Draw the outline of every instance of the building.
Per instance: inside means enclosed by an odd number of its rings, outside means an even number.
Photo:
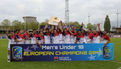
[[[23,18],[25,23],[30,23],[35,22],[36,23],[37,22],[36,18],[37,20],[37,17],[31,16],[26,16],[24,17]]]
[[[121,27],[118,28],[114,27],[113,26],[112,31],[119,33],[121,33]]]

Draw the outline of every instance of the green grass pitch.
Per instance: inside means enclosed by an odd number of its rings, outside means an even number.
[[[115,58],[114,61],[70,61],[62,62],[61,61],[59,62],[54,63],[56,62],[12,62],[8,63],[7,60],[7,52],[8,40],[0,40],[0,69],[121,69],[121,38],[111,38],[111,43],[114,43],[114,54]]]

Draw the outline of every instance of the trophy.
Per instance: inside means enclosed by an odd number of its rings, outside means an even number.
[[[58,24],[60,21],[61,20],[57,17],[52,17],[48,22],[48,24],[53,25],[58,25]]]

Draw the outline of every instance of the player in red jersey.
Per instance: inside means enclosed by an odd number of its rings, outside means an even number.
[[[91,30],[87,30],[89,31],[85,33],[86,44],[87,43],[92,43],[93,37],[94,35]]]
[[[43,30],[45,42],[43,43],[47,44],[50,44],[51,43],[50,40],[50,31],[48,27],[48,26],[47,24],[44,28],[44,32]]]
[[[38,35],[36,29],[35,30],[34,28],[33,33],[30,34],[31,40],[31,44],[36,44],[36,42]]]
[[[105,47],[110,41],[110,37],[108,36],[106,31],[104,31],[101,37],[101,43],[105,43],[104,44]]]
[[[81,30],[80,32],[79,30],[77,36],[75,43],[75,44],[80,43],[86,43],[85,37],[83,32],[82,34]]]
[[[100,43],[100,24],[97,24],[98,30],[99,31],[94,30],[93,33],[94,35],[92,43]]]
[[[40,32],[38,35],[36,42],[36,44],[44,44],[45,41],[43,32]]]
[[[28,28],[24,34],[25,42],[25,44],[30,44],[30,39],[31,41],[30,37],[30,34],[28,30]]]
[[[9,27],[6,33],[7,36],[9,40],[9,44],[16,44],[15,39],[15,37],[14,32],[10,32],[10,35],[9,32],[10,28]]]
[[[76,40],[76,38],[78,34],[76,29],[73,30],[73,35],[71,35],[71,43],[74,44]]]
[[[17,35],[16,33],[16,43],[19,44],[24,44],[25,39],[24,38],[24,31],[22,30],[21,29]]]

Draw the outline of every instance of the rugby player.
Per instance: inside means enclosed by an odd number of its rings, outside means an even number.
[[[103,42],[105,47],[110,41],[110,37],[108,36],[106,31],[105,30],[102,34],[101,41],[102,44]]]
[[[20,30],[18,34],[16,34],[15,40],[17,44],[24,44],[25,39],[24,38],[24,31],[22,30]]]
[[[92,43],[100,43],[100,24],[97,24],[98,30],[99,31],[94,30],[93,33],[94,34],[93,38]]]
[[[25,42],[25,44],[30,44],[30,39],[31,41],[29,30],[28,32],[28,28],[24,34]]]
[[[43,43],[47,44],[51,44],[50,39],[50,32],[47,24],[44,29],[44,33],[43,31],[44,35],[45,42]]]
[[[33,33],[32,32],[30,38],[31,36],[31,44],[36,44],[38,42],[36,42],[38,35],[36,29],[35,30],[34,28]]]

